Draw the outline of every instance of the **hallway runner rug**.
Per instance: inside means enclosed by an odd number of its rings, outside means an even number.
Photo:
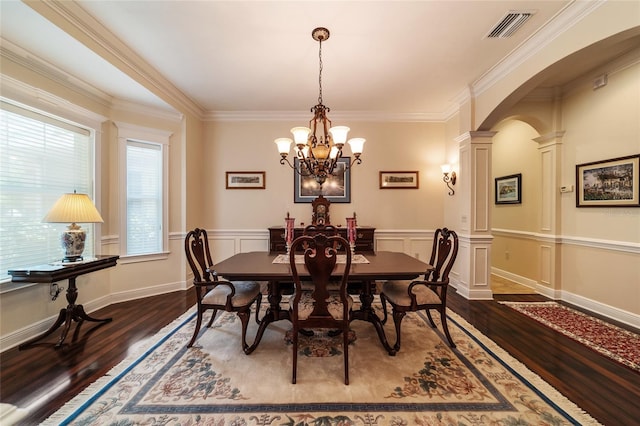
[[[373,325],[355,320],[351,325],[356,337],[349,349],[350,385],[344,385],[341,337],[323,338],[324,344],[331,347],[322,349],[300,345],[297,384],[291,384],[291,346],[285,342],[285,334],[292,326],[287,320],[270,324],[258,348],[249,357],[242,352],[240,342],[240,322],[235,314],[221,313],[211,328],[204,328],[193,348],[185,348],[194,328],[195,316],[194,308],[155,336],[146,340],[138,351],[47,419],[44,425],[220,425],[248,426],[253,425],[333,425],[392,426],[450,424],[461,425],[587,425],[599,423],[456,314],[449,311],[449,328],[458,348],[450,349],[439,328],[434,330],[422,314],[409,314],[403,321],[403,344],[400,352],[393,358],[382,348]],[[252,319],[248,334],[252,338],[258,326]],[[395,337],[391,320],[385,327],[388,336]]]
[[[635,333],[555,302],[515,302],[501,301],[501,303],[583,344],[591,349],[640,373],[640,334]]]

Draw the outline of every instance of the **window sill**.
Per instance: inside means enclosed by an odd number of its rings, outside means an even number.
[[[17,283],[11,282],[10,277],[1,281],[0,282],[0,295],[20,290],[38,285],[38,283]]]
[[[156,253],[140,255],[132,255],[120,256],[118,263],[120,264],[141,263],[139,262],[157,261],[169,259],[168,258],[170,254],[169,252],[162,252],[160,253]]]

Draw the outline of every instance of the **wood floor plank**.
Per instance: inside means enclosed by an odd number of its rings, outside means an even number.
[[[31,409],[30,415],[20,424],[29,425],[38,424],[56,411],[66,402],[123,360],[135,345],[154,334],[195,304],[194,292],[176,292],[135,301],[115,304],[93,313],[97,317],[114,317],[114,322],[94,327],[84,323],[75,344],[65,344],[59,351],[52,347],[60,333],[55,333],[43,343],[22,351],[14,348],[0,354],[0,401]],[[513,310],[494,301],[469,301],[452,291],[448,299],[450,308],[603,424],[608,425],[636,425],[640,417],[640,374],[613,361]],[[495,297],[503,300],[524,301],[549,300],[539,295],[501,295]]]

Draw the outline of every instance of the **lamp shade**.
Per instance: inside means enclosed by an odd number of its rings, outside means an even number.
[[[66,230],[61,233],[61,246],[65,252],[65,256],[62,261],[65,262],[71,262],[82,261],[82,254],[84,250],[86,237],[86,231],[75,223],[94,223],[103,222],[102,217],[87,194],[77,194],[74,190],[74,193],[68,193],[61,196],[53,206],[47,215],[43,218],[43,222],[54,223],[70,223]]]
[[[351,149],[354,155],[359,155],[363,152],[363,148],[364,144],[367,141],[363,138],[353,138],[348,141],[348,142]]]
[[[68,193],[61,196],[56,202],[51,209],[43,219],[43,222],[52,223],[100,223],[104,222],[100,214],[87,194],[79,194],[74,191],[74,193]]]

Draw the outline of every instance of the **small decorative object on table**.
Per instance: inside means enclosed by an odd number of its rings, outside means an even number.
[[[353,255],[355,252],[356,230],[356,219],[354,214],[354,217],[350,218],[346,218],[347,224],[347,234],[351,252]]]
[[[292,244],[294,232],[295,218],[290,218],[289,212],[287,212],[287,216],[285,219],[285,232],[286,240],[287,254],[289,254],[291,245]]]

